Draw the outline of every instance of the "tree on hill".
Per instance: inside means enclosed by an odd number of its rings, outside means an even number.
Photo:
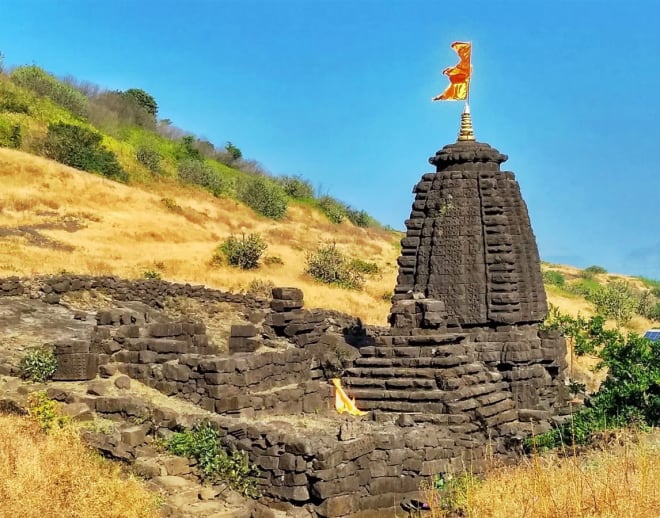
[[[132,99],[149,114],[155,119],[157,116],[158,110],[158,106],[156,101],[152,95],[141,89],[132,88],[127,90],[122,93],[122,95],[131,99]]]

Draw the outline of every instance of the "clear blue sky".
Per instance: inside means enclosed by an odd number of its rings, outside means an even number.
[[[447,85],[441,70],[457,62],[449,44],[456,39],[474,42],[471,105],[477,139],[489,143],[511,157],[504,167],[515,172],[528,206],[543,260],[585,267],[596,263],[612,271],[660,278],[660,3],[656,0],[452,0],[186,0],[134,1],[122,0],[0,0],[0,48],[9,66],[34,63],[60,76],[73,75],[111,89],[144,88],[156,98],[162,118],[222,146],[228,139],[275,174],[301,174],[321,190],[371,214],[395,228],[402,228],[412,201],[411,188],[423,173],[434,170],[426,161],[440,147],[455,140],[462,103],[433,103],[429,100]]]

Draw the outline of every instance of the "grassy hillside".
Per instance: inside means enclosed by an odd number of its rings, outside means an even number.
[[[215,197],[203,190],[183,187],[174,182],[162,182],[145,186],[128,186],[64,166],[55,162],[14,150],[0,149],[0,181],[4,187],[0,195],[0,275],[28,275],[66,271],[99,275],[114,274],[130,278],[140,278],[147,272],[157,272],[169,280],[203,284],[233,291],[246,291],[254,280],[302,287],[309,307],[327,307],[359,315],[368,323],[384,324],[389,307],[389,297],[395,282],[399,235],[382,229],[357,227],[347,222],[333,224],[316,209],[304,203],[291,203],[284,218],[276,221],[260,216],[235,200]],[[327,242],[335,242],[347,255],[375,262],[382,273],[369,277],[362,291],[348,290],[318,283],[304,273],[306,253]],[[215,265],[212,260],[220,242],[229,236],[255,232],[261,234],[268,245],[266,256],[281,259],[281,264],[269,260],[257,270],[242,270],[225,265]]]

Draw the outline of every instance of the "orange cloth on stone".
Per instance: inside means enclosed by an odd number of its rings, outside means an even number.
[[[341,379],[335,378],[331,380],[335,386],[335,407],[339,414],[346,412],[352,415],[357,416],[365,415],[368,413],[358,409],[355,405],[355,399],[350,399],[344,391],[341,384]]]
[[[447,75],[450,81],[450,84],[443,93],[433,98],[433,100],[463,100],[467,99],[471,74],[471,43],[463,42],[455,42],[450,45],[457,53],[459,57],[459,62],[456,66],[447,68],[443,70],[443,74]]]

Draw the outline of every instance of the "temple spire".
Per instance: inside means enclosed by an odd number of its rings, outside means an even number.
[[[461,117],[460,130],[459,129],[458,140],[459,142],[464,141],[475,141],[469,104],[466,103]]]

